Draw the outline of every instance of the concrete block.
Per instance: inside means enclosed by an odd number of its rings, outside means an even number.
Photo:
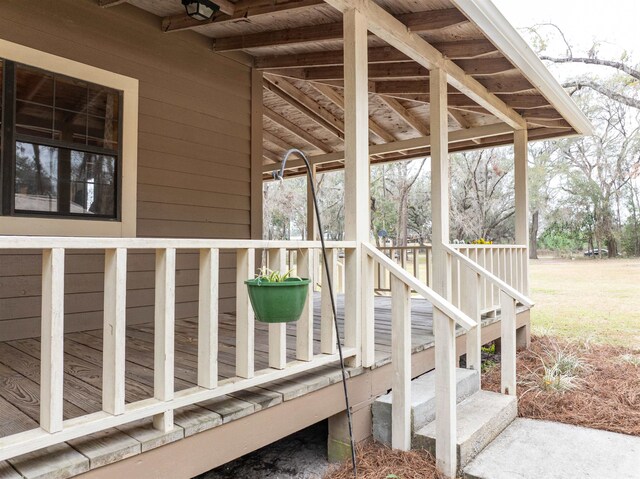
[[[435,371],[432,371],[413,380],[411,384],[411,415],[412,431],[418,430],[435,419]],[[375,440],[387,445],[391,444],[391,408],[393,396],[393,392],[378,398],[373,404],[373,435]],[[457,400],[459,403],[476,392],[480,389],[479,375],[477,371],[466,369],[456,368]]]
[[[460,468],[467,464],[500,434],[517,417],[517,399],[513,396],[509,396],[487,391],[479,391],[460,403],[457,408],[457,424],[456,437],[458,464]],[[435,455],[435,444],[436,426],[434,421],[415,432],[412,444],[413,448],[426,449]]]

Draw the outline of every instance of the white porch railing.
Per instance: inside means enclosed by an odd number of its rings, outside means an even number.
[[[265,250],[265,262],[272,269],[295,268],[298,275],[312,277],[313,283],[320,283],[316,259],[321,243],[305,241],[257,241],[247,240],[0,237],[0,250],[28,249],[43,251],[40,428],[0,438],[0,461],[42,448],[152,416],[154,427],[165,432],[173,428],[173,410],[323,366],[338,360],[331,304],[327,288],[321,288],[321,354],[313,355],[313,294],[309,294],[306,308],[297,325],[295,360],[287,362],[285,325],[269,324],[268,368],[254,371],[254,318],[244,281],[256,272],[256,251]],[[523,247],[515,246],[445,248],[455,272],[458,304],[445,299],[387,255],[369,244],[344,241],[328,243],[328,261],[334,281],[345,272],[351,278],[360,267],[363,277],[362,291],[348,293],[362,298],[363,319],[360,325],[354,308],[345,308],[345,358],[359,358],[365,367],[374,364],[374,323],[373,304],[376,276],[381,270],[388,279],[392,297],[392,356],[394,401],[392,408],[392,443],[395,448],[408,449],[410,445],[411,320],[410,297],[415,293],[432,303],[435,317],[449,319],[448,327],[436,333],[442,343],[455,344],[455,323],[467,330],[468,367],[480,369],[481,302],[491,291],[498,300],[502,319],[502,388],[504,393],[515,394],[515,335],[517,302],[529,308],[533,303],[499,275],[520,286],[527,283],[518,278],[526,268]],[[63,420],[65,254],[75,250],[101,250],[105,252],[102,411]],[[155,252],[154,397],[126,404],[124,394],[125,374],[127,258],[131,250]],[[198,335],[197,386],[174,392],[174,328],[176,251],[198,251],[199,257]],[[218,380],[218,297],[219,259],[221,254],[236,253],[236,344],[235,377]],[[437,438],[440,444],[452,445],[455,440],[455,374],[453,348],[446,346],[447,354],[439,354],[436,340],[436,366],[439,396]],[[411,252],[411,264],[419,264],[420,247]],[[362,262],[353,261],[360,253],[360,246]],[[345,271],[340,271],[343,256]]]
[[[455,323],[466,329],[467,354],[467,368],[481,370],[481,320],[483,312],[481,305],[495,290],[501,317],[502,350],[501,355],[501,389],[504,394],[516,395],[516,307],[518,303],[528,308],[534,306],[532,301],[490,270],[485,265],[508,277],[521,287],[526,284],[522,278],[526,273],[526,266],[518,261],[526,261],[526,248],[518,246],[502,246],[488,247],[463,246],[464,254],[456,248],[448,246],[444,247],[451,264],[453,288],[457,293],[456,302],[449,302],[403,268],[404,264],[391,252],[377,249],[369,245],[363,245],[368,256],[375,261],[376,267],[371,269],[371,274],[378,278],[382,274],[388,276],[392,300],[392,365],[393,369],[392,432],[392,448],[407,450],[411,447],[411,425],[410,421],[411,399],[411,318],[410,299],[413,291],[432,303],[434,310],[434,322],[437,315],[450,321],[438,322],[443,331],[436,331],[435,369],[436,373],[436,459],[442,464],[453,464],[450,470],[456,470],[456,405],[454,352],[456,333]],[[483,265],[471,258],[471,254],[476,259],[480,257]],[[411,253],[415,259],[419,253],[415,250]],[[491,297],[490,305],[495,300]]]
[[[520,293],[526,295],[528,294],[528,262],[527,247],[523,245],[450,245],[457,251]],[[500,288],[487,277],[483,275],[480,284],[480,307],[482,314],[491,314],[500,308]],[[460,308],[461,302],[461,295],[463,288],[457,287],[461,284],[459,262],[452,262],[452,302]]]
[[[410,301],[412,290],[433,304],[434,314],[442,314],[466,330],[479,329],[478,324],[479,318],[473,319],[439,295],[425,284],[405,271],[401,266],[373,246],[363,244],[366,253],[380,267],[391,275],[392,306],[392,357],[393,377],[392,388],[393,392],[392,413],[392,445],[393,449],[409,450],[411,446],[411,424],[410,420],[411,404],[411,308]],[[439,402],[448,404],[455,401],[455,369],[453,362],[436,355],[436,373],[447,380],[437,384],[454,385],[454,387],[437,388]],[[445,424],[444,429],[438,424],[436,441],[442,444],[451,442],[456,437],[443,437],[441,431],[451,431],[450,417],[446,414],[440,414],[441,409],[437,409],[436,420],[441,424]],[[450,341],[455,342],[455,328],[450,328],[451,334]],[[453,413],[455,423],[455,407]]]
[[[0,237],[0,250],[28,249],[43,251],[40,421],[39,428],[0,438],[0,461],[42,448],[152,416],[154,427],[164,431],[172,429],[174,410],[299,373],[337,361],[336,340],[327,288],[322,289],[321,354],[313,355],[313,294],[309,294],[305,310],[297,324],[296,359],[287,363],[285,325],[279,324],[269,325],[269,368],[254,371],[254,318],[244,281],[254,276],[256,249],[267,249],[269,266],[273,269],[286,269],[287,250],[295,250],[297,274],[314,277],[314,252],[320,248],[320,242],[183,239],[159,239]],[[105,250],[103,366],[102,411],[63,420],[65,253],[74,250]],[[125,404],[126,286],[128,254],[130,250],[155,251],[154,397]],[[176,392],[174,388],[174,330],[176,250],[199,250],[198,365],[197,386]],[[218,286],[220,253],[236,253],[236,346],[235,377],[218,380]],[[349,255],[356,247],[355,242],[328,242],[331,270],[337,275],[339,250]],[[345,341],[344,354],[348,359],[359,354],[352,334]],[[357,319],[346,311],[345,330],[359,330],[353,324]]]
[[[497,290],[497,301],[499,305],[501,326],[501,389],[504,394],[516,395],[516,310],[518,303],[529,309],[534,305],[533,301],[483,266],[454,248],[445,246],[445,250],[450,257],[453,271],[458,272],[453,284],[453,289],[458,291],[458,299],[460,308],[480,325],[480,320],[483,313],[482,305],[488,291]],[[481,327],[477,326],[468,331],[466,348],[467,362],[467,368],[474,369],[480,372],[481,362]],[[516,252],[519,247],[512,247]]]
[[[450,246],[469,258],[521,293],[527,294],[528,288],[528,268],[527,247],[522,245],[455,245]],[[378,249],[415,277],[428,286],[432,285],[432,249],[431,244],[420,246],[392,247],[382,247]],[[481,282],[481,310],[484,314],[495,312],[499,307],[499,289],[484,277]],[[374,279],[376,291],[383,292],[390,292],[391,274],[380,265],[376,265],[374,273]],[[459,274],[459,270],[454,262],[452,272],[452,301],[454,305],[460,307],[460,291],[457,287]]]
[[[381,252],[393,260],[404,269],[427,286],[432,285],[432,253],[431,244],[420,246],[390,247],[382,247],[376,248]],[[387,292],[391,291],[391,281],[392,275],[382,266],[376,263],[374,275],[375,290],[383,292]]]

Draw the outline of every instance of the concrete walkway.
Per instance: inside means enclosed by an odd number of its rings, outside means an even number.
[[[475,458],[464,470],[466,479],[640,479],[640,437],[631,436],[552,422],[527,419],[516,419],[499,437]]]

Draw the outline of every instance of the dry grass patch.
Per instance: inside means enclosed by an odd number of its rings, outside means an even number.
[[[518,352],[517,374],[518,379],[519,416],[553,421],[640,436],[640,352],[628,348],[555,338],[551,336],[537,337],[533,336],[531,349]],[[483,389],[500,391],[500,366],[489,369],[483,376]]]
[[[357,446],[358,479],[444,479],[436,470],[434,458],[428,453],[420,450],[405,452],[394,450],[374,442],[367,442]],[[350,459],[325,474],[325,479],[353,479],[353,475]]]

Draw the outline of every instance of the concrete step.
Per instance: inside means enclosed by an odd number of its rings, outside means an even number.
[[[464,467],[500,434],[517,417],[517,397],[486,391],[479,391],[457,405],[457,435],[456,442],[459,468]],[[420,448],[428,450],[435,455],[435,420],[415,432],[412,443],[414,449]]]
[[[435,371],[431,371],[413,380],[411,384],[411,414],[412,432],[421,428],[435,419]],[[391,444],[391,408],[393,391],[378,398],[374,403],[372,408],[373,416],[373,433],[375,440],[387,445]],[[460,402],[479,391],[479,375],[477,371],[459,368],[456,370],[457,394],[457,401]]]

